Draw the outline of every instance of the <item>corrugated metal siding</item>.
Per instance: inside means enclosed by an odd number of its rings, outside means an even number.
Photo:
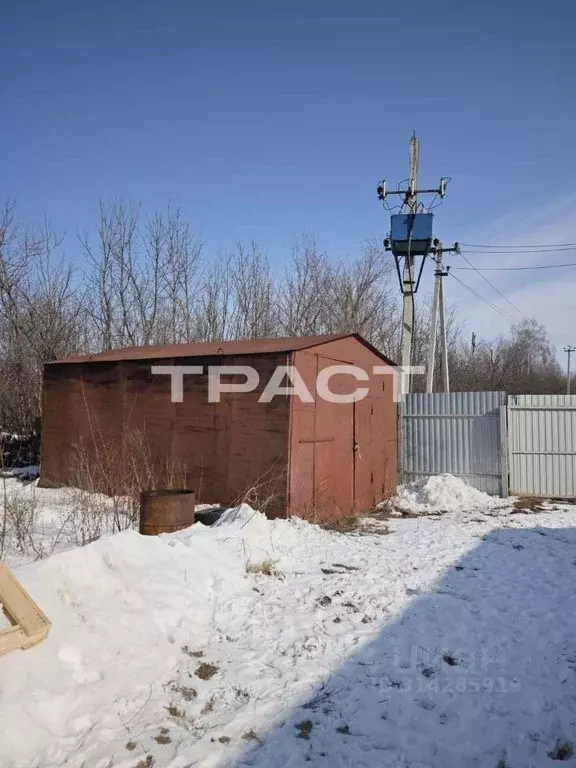
[[[564,498],[576,498],[576,395],[519,395],[509,397],[508,412],[510,486],[511,493]]]
[[[505,404],[507,395],[503,392],[473,392],[459,393],[410,394],[403,399],[402,470],[407,481],[447,472],[459,477],[474,487],[491,494],[505,493],[502,488],[502,446],[500,406]]]

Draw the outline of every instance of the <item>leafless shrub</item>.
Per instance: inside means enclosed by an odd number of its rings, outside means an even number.
[[[233,506],[248,505],[259,512],[273,514],[277,510],[283,509],[286,497],[287,469],[279,461],[275,461],[259,476],[253,481],[247,483],[246,488],[235,499]]]
[[[28,498],[22,498],[21,496],[15,495],[6,500],[7,513],[11,532],[15,548],[21,553],[25,553],[35,548],[34,541],[34,527],[37,508],[37,504],[35,496]]]
[[[36,527],[38,515],[38,501],[35,492],[23,496],[19,489],[8,490],[7,481],[3,476],[2,481],[2,493],[0,515],[0,559],[9,552],[21,555],[31,556],[35,559],[41,559],[48,554],[41,540],[37,535]]]
[[[65,507],[60,514],[62,535],[70,546],[80,547],[91,543],[104,535],[113,533],[116,529],[115,512],[110,500],[100,495],[74,488],[70,507]]]
[[[170,489],[186,487],[186,468],[168,456],[161,457],[154,452],[151,442],[143,430],[128,427],[121,430],[120,438],[105,432],[91,410],[84,393],[85,411],[89,428],[89,440],[80,443],[76,452],[76,463],[72,473],[72,485],[79,490],[74,495],[75,507],[66,526],[72,539],[79,546],[94,540],[103,534],[117,532],[132,527],[137,523],[139,515],[140,496],[143,491],[161,488]]]

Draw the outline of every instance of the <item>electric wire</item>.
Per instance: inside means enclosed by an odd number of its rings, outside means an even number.
[[[462,243],[461,245],[467,248],[492,249],[514,249],[518,250],[535,249],[552,249],[561,248],[572,249],[576,248],[576,243],[537,244],[521,245],[504,245],[474,244]]]
[[[540,253],[544,254],[549,253],[555,253],[572,252],[576,251],[576,246],[569,246],[567,247],[556,247],[535,249],[513,250],[472,250],[466,247],[463,252],[474,255],[520,255],[534,253]]]
[[[526,319],[529,319],[527,315],[521,310],[497,288],[493,284],[464,254],[461,251],[460,254],[473,270],[477,272],[488,285],[497,293],[517,312]]]
[[[455,275],[450,271],[449,275],[454,279],[461,285],[484,303],[510,322],[513,323],[514,319],[499,307],[491,302],[478,292]]]
[[[473,269],[478,272],[495,271],[516,271],[537,270],[557,268],[561,268],[576,267],[576,262],[572,263],[555,264],[545,265],[538,265],[518,267],[500,267],[496,268],[486,267],[477,268],[469,267],[451,267],[449,269],[470,271]]]

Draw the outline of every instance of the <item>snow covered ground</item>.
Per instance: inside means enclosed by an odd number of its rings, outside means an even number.
[[[247,507],[228,512],[216,527],[195,526],[177,534],[146,538],[130,530],[13,569],[53,623],[48,639],[39,646],[0,657],[0,768],[103,768],[268,767],[313,765],[328,768],[494,768],[556,765],[553,759],[576,751],[576,507],[548,504],[543,512],[524,513],[464,488],[450,476],[403,490],[396,501],[403,509],[412,504],[421,516],[374,522],[369,535],[335,533],[298,520],[270,521]],[[53,505],[58,491],[34,491]]]

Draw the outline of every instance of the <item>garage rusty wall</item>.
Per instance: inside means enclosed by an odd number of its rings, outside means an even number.
[[[196,489],[197,501],[231,504],[247,495],[253,506],[267,504],[266,512],[273,516],[286,513],[286,500],[289,415],[289,398],[277,396],[268,404],[257,402],[276,365],[287,365],[287,353],[252,356],[142,360],[47,365],[45,370],[41,476],[44,485],[86,485],[86,467],[92,467],[95,475],[99,465],[106,465],[108,474],[137,462],[143,474],[149,471],[155,475],[152,484],[164,484],[167,476],[174,484]],[[220,403],[209,403],[207,373],[184,377],[183,403],[170,403],[170,377],[150,373],[153,365],[250,365],[260,373],[260,384],[256,391],[248,393],[224,393]]]
[[[137,357],[121,361],[115,351],[113,359],[46,364],[44,379],[41,482],[46,485],[72,485],[107,490],[128,472],[138,470],[140,487],[182,486],[195,490],[199,502],[231,504],[245,497],[255,508],[267,501],[266,512],[272,516],[296,515],[324,520],[368,509],[394,491],[396,484],[397,426],[393,376],[372,375],[372,367],[386,365],[380,356],[354,336],[324,342],[308,349],[258,353],[148,359]],[[340,363],[357,364],[369,373],[369,396],[357,403],[331,403],[316,397],[316,377],[324,367]],[[257,370],[261,379],[257,391],[250,393],[224,393],[220,403],[208,403],[207,367],[211,365],[249,365]],[[294,364],[316,400],[305,404],[296,397],[275,396],[269,404],[257,400],[277,365]],[[185,376],[183,403],[170,402],[170,376],[151,374],[151,365],[203,365],[205,374]],[[345,395],[356,387],[350,375],[331,378],[330,389]]]
[[[373,375],[372,366],[385,366],[383,360],[355,338],[350,337],[327,343],[312,349],[298,351],[293,354],[294,363],[310,390],[314,393],[317,373],[327,366],[341,363],[357,365],[368,373],[369,380],[356,385],[370,388],[367,397],[355,403],[332,403],[315,396],[315,403],[303,403],[294,397],[291,403],[289,513],[312,519],[327,520],[369,509],[395,491],[397,480],[397,407],[393,397],[395,383],[392,375]],[[330,382],[330,391],[346,395],[356,387],[351,376],[335,375]]]

